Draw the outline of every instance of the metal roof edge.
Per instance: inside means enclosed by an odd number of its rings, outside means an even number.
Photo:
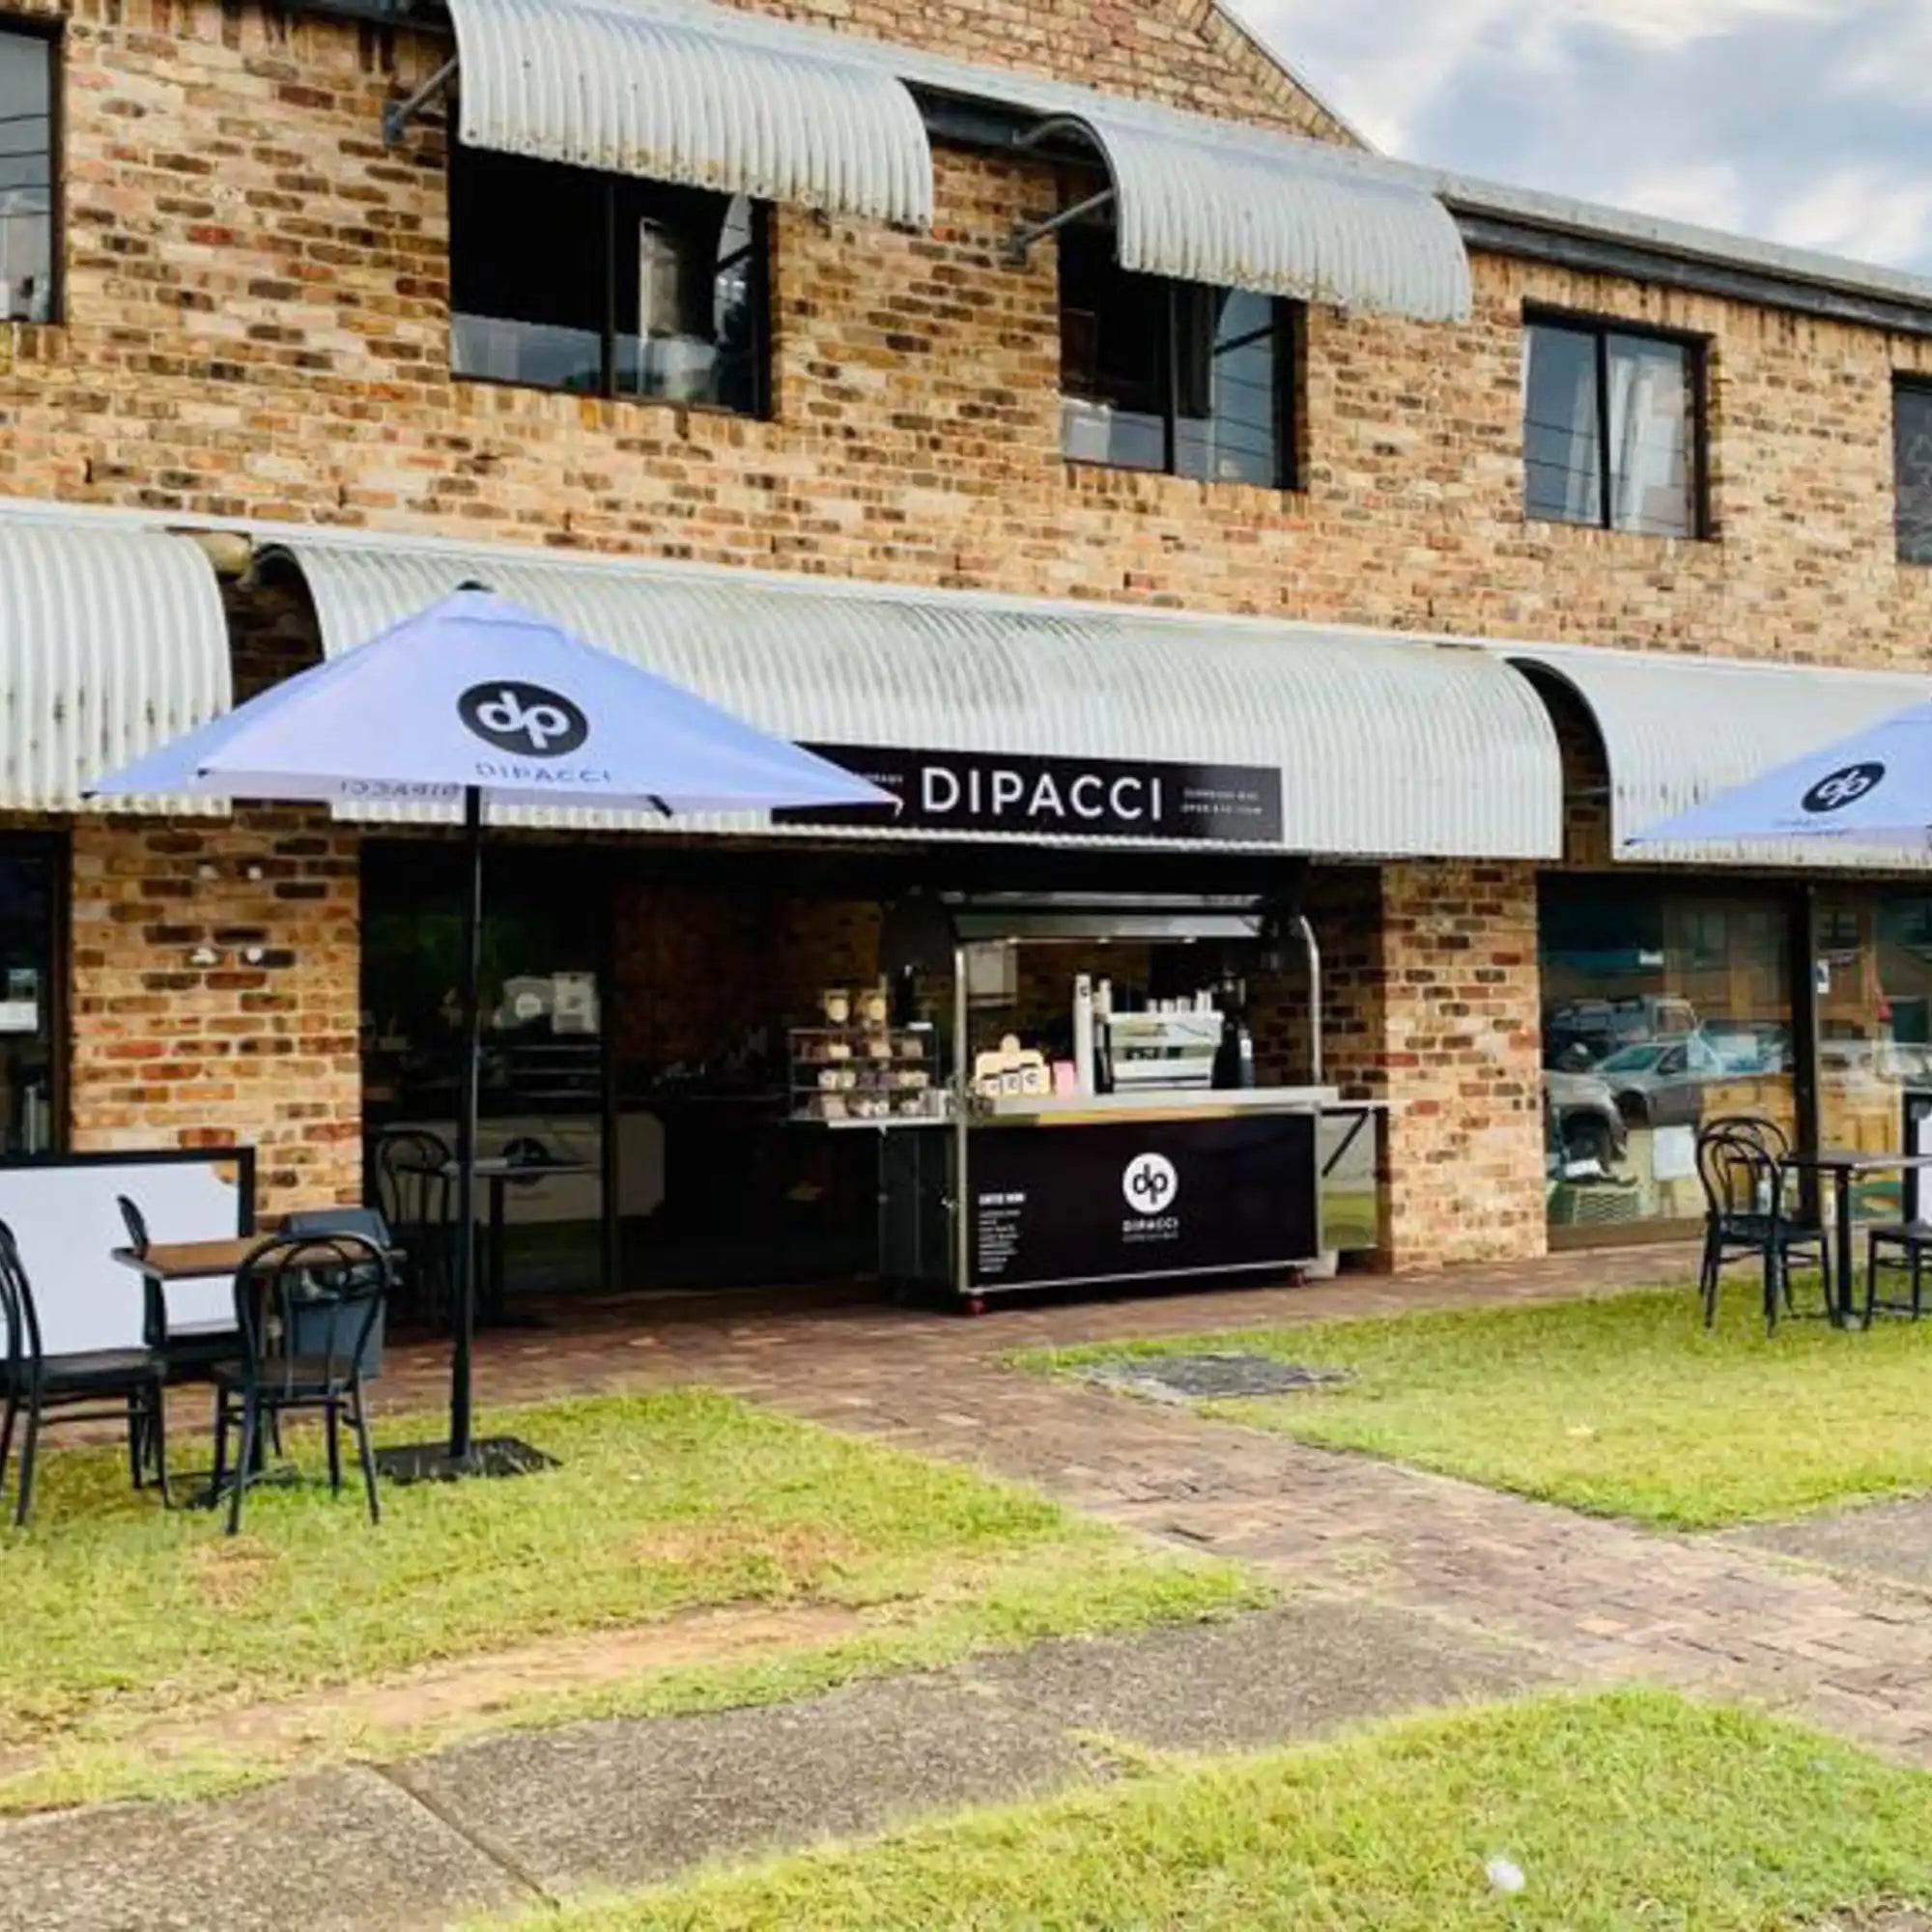
[[[1932,312],[1932,277],[1614,207],[1409,163],[1396,163],[1418,172],[1454,213],[1488,217],[1550,233],[1606,241],[1684,260],[1738,269],[1767,276],[1861,296],[1874,296]]]

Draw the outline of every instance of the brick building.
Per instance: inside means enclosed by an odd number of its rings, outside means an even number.
[[[1892,857],[1692,850],[1634,866],[1619,841],[1647,818],[1920,696],[1932,563],[1932,282],[1385,161],[1214,5],[801,0],[782,11],[675,0],[324,0],[295,8],[206,0],[34,0],[0,23],[0,658],[7,669],[1,1063],[9,1151],[252,1144],[266,1206],[358,1195],[366,1128],[447,1106],[423,1074],[447,976],[447,837],[290,810],[95,812],[85,780],[470,578],[482,578],[804,740],[871,751],[1237,768],[1279,785],[1279,820],[1222,838],[917,824],[872,838],[788,826],[507,825],[495,932],[506,1122],[519,1079],[649,1144],[640,1178],[605,1174],[639,1222],[752,1157],[697,1105],[750,1103],[758,1040],[877,968],[881,905],[913,883],[1241,891],[1292,899],[1321,939],[1326,1078],[1391,1104],[1378,1246],[1403,1265],[1533,1254],[1548,1241],[1671,1229],[1694,1209],[1683,1130],[1713,1110],[1749,1104],[1833,1139],[1895,1137],[1901,1100],[1932,1065],[1932,891]],[[1291,1077],[1309,1062],[1307,984],[1287,967],[1253,976],[1259,1051]],[[557,978],[598,987],[596,1045],[516,1027],[517,989]],[[838,1200],[850,1179],[816,1156],[765,1177],[771,1202]]]

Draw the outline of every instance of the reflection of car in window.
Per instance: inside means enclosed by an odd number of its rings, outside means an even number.
[[[1704,1083],[1731,1072],[1719,1053],[1699,1035],[1625,1047],[1605,1058],[1595,1070],[1609,1086],[1621,1117],[1631,1124],[1665,1125],[1693,1122],[1700,1115],[1699,1090]]]
[[[1579,1165],[1592,1162],[1606,1170],[1625,1152],[1627,1131],[1608,1084],[1593,1073],[1551,1069],[1543,1074],[1547,1139],[1567,1163]]]

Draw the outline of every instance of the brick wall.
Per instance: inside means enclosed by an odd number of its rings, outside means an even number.
[[[71,1115],[77,1151],[244,1142],[257,1148],[259,1204],[266,1209],[361,1197],[358,1014],[358,914],[355,841],[308,811],[253,811],[230,823],[86,818],[72,828]]]
[[[1069,466],[1059,458],[1054,250],[1016,270],[1001,254],[1010,225],[1056,203],[1053,170],[941,149],[934,232],[919,237],[781,209],[775,228],[775,420],[757,423],[643,402],[608,402],[453,382],[447,373],[446,227],[440,132],[422,126],[393,154],[379,139],[381,105],[440,58],[438,43],[200,0],[80,0],[68,26],[68,325],[0,333],[0,493],[391,527],[1032,593],[1065,594],[1397,626],[1876,664],[1918,663],[1932,610],[1932,572],[1898,567],[1891,546],[1889,377],[1894,366],[1932,372],[1932,348],[1864,329],[1492,257],[1476,258],[1476,315],[1462,327],[1314,310],[1306,327],[1306,489],[1289,494]],[[1520,317],[1526,300],[1621,316],[1711,336],[1712,501],[1721,541],[1670,541],[1524,523],[1520,508]],[[1193,102],[1267,119],[1252,53],[1208,32],[1196,6],[1019,8],[980,3],[898,13],[896,30],[988,59],[1025,17],[1046,37],[1036,54],[1145,89],[1184,71]]]
[[[440,134],[423,125],[393,154],[380,141],[381,107],[442,60],[437,41],[204,0],[74,0],[66,31],[66,323],[0,329],[0,493],[665,555],[914,582],[1425,629],[1868,665],[1919,666],[1932,621],[1932,573],[1898,567],[1891,543],[1889,378],[1894,367],[1932,373],[1932,348],[1879,332],[1492,257],[1477,258],[1474,317],[1450,328],[1315,309],[1306,323],[1303,490],[1288,494],[1071,467],[1059,458],[1055,264],[1050,243],[1016,270],[1001,253],[1012,224],[1057,204],[1051,168],[941,150],[934,231],[920,237],[781,210],[774,220],[774,420],[453,383],[448,373],[446,222]],[[83,825],[76,835],[76,1130],[85,1146],[200,1131],[213,1113],[271,1149],[271,1198],[353,1185],[354,843],[243,819],[233,832]],[[1324,913],[1331,1064],[1346,1084],[1411,1102],[1395,1128],[1397,1258],[1530,1251],[1540,1244],[1533,913],[1525,873],[1406,866],[1341,887]],[[1533,300],[1709,335],[1713,542],[1674,542],[1524,523],[1521,514],[1521,312]],[[1202,0],[1109,5],[797,0],[795,14],[1342,139],[1342,130]],[[148,931],[263,928],[282,964],[255,977],[142,964]],[[287,609],[244,619],[243,688],[299,660],[302,623]],[[195,870],[253,851],[297,868],[274,883],[320,887],[312,900]]]
[[[1191,111],[1251,121],[1313,138],[1356,144],[1356,136],[1211,0],[1156,0],[1140,5],[1109,0],[973,0],[937,9],[896,0],[723,0],[747,12],[776,14],[830,29],[935,51],[987,65],[1067,78],[1104,91],[1140,96]]]
[[[1378,1060],[1390,1100],[1387,1236],[1391,1262],[1399,1267],[1504,1259],[1541,1252],[1545,1237],[1535,872],[1528,865],[1392,865],[1381,873]]]

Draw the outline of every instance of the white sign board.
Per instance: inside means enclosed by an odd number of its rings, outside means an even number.
[[[1695,1132],[1689,1124],[1661,1127],[1654,1132],[1652,1146],[1652,1171],[1654,1179],[1660,1182],[1687,1180],[1696,1177]]]
[[[233,1238],[243,1231],[242,1167],[236,1159],[213,1151],[192,1157],[127,1155],[0,1165],[0,1216],[15,1236],[34,1295],[45,1354],[143,1347],[144,1290],[139,1274],[111,1255],[128,1241],[116,1198],[125,1194],[142,1209],[154,1243]],[[173,1284],[166,1291],[170,1333],[234,1327],[232,1278]]]

